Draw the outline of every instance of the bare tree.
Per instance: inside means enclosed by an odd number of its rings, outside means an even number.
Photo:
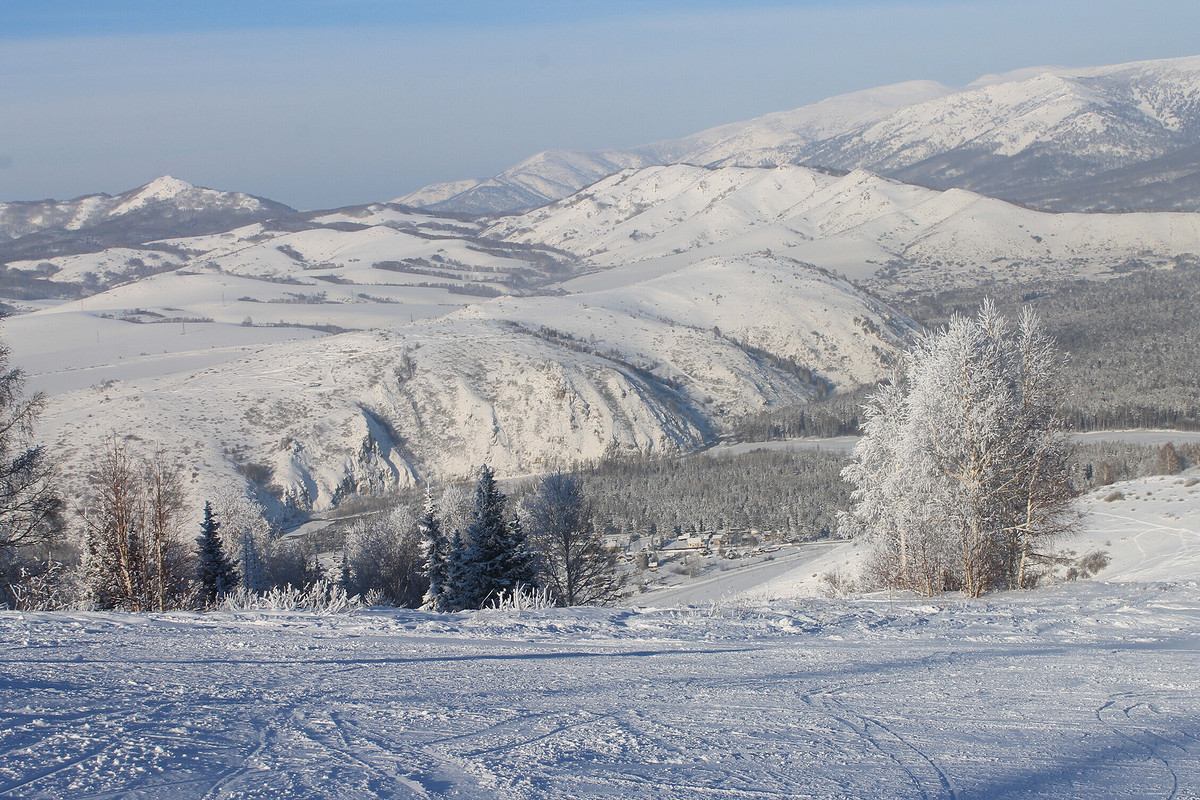
[[[149,560],[147,595],[153,610],[162,611],[170,605],[179,603],[188,590],[187,583],[189,554],[180,534],[180,520],[184,503],[182,475],[178,467],[168,461],[163,452],[159,451],[144,462],[143,469],[146,500],[147,556]]]
[[[618,595],[623,584],[613,556],[607,552],[591,523],[592,514],[578,478],[557,472],[543,478],[534,494],[526,501],[525,514],[532,548],[538,559],[539,582],[549,590],[558,606],[611,603]]]
[[[82,514],[86,531],[83,576],[84,587],[90,601],[103,608],[117,608],[133,611],[161,610],[187,603],[188,557],[179,539],[177,526],[181,511],[181,480],[177,469],[162,458],[145,459],[132,452],[127,441],[113,433],[108,438],[91,477],[91,493]]]

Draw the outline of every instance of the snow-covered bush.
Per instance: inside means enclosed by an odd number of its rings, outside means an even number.
[[[545,588],[538,588],[519,585],[510,591],[502,590],[485,605],[487,609],[507,611],[518,611],[539,610],[553,608],[556,604],[549,590]]]
[[[263,610],[288,611],[304,610],[327,614],[359,610],[365,605],[358,596],[350,596],[342,586],[325,581],[320,581],[303,588],[290,586],[273,588],[263,592],[254,592],[241,588],[225,596],[218,606],[219,610],[232,611]]]

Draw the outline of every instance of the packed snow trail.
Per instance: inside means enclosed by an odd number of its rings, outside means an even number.
[[[683,609],[608,609],[474,612],[450,615],[378,610],[330,616],[293,612],[192,614],[2,613],[0,624],[0,798],[751,798],[1183,798],[1200,796],[1200,593],[1197,584],[1145,587],[1082,583],[1036,592],[993,596],[983,600],[815,600]]]

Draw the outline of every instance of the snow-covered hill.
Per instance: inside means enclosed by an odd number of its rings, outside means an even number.
[[[929,81],[908,82],[831,98],[809,106],[718,127],[680,139],[650,144],[624,153],[545,153],[526,160],[493,179],[419,191],[406,197],[406,202],[428,203],[440,209],[509,213],[572,194],[620,166],[684,163],[707,166],[764,166],[797,163],[844,170],[864,169],[911,183],[945,189],[959,188],[1056,210],[1110,210],[1129,209],[1200,210],[1200,56],[1090,68],[1044,67],[982,78],[967,87],[954,89]]]
[[[48,200],[0,203],[0,262],[25,258],[45,258],[52,255],[95,252],[106,247],[141,244],[159,238],[223,231],[236,226],[294,213],[291,208],[278,203],[238,192],[226,192],[194,186],[171,176],[163,176],[141,187],[116,195],[96,194],[65,201]]]
[[[961,190],[937,191],[901,183],[859,170],[840,177],[798,166],[759,168],[670,165],[621,172],[561,201],[522,215],[499,219],[486,233],[518,242],[537,242],[573,253],[595,267],[632,264],[645,275],[709,255],[763,252],[784,254],[890,291],[918,291],[1045,278],[1103,277],[1122,273],[1138,266],[1163,266],[1179,255],[1200,252],[1200,213],[1058,214],[1039,212]],[[586,276],[569,285],[589,286],[602,277]]]
[[[230,321],[163,324],[100,318],[73,302],[14,318],[6,330],[35,387],[59,388],[43,422],[44,436],[82,478],[87,454],[111,431],[133,431],[194,465],[197,493],[248,475],[297,508],[326,508],[355,493],[371,494],[410,485],[418,478],[463,478],[485,461],[507,475],[543,470],[609,454],[678,452],[697,449],[733,417],[766,407],[801,403],[827,390],[881,377],[913,331],[912,324],[846,282],[803,264],[762,255],[707,260],[670,273],[563,296],[505,297],[470,305],[452,314],[328,338],[278,343],[279,328],[246,327]],[[87,299],[88,306],[102,307],[138,289],[188,305],[187,295],[209,296],[205,308],[215,309],[214,286],[222,280],[230,293],[254,288],[246,279],[219,272],[208,275],[163,275]],[[285,317],[321,304],[260,304]],[[106,346],[77,348],[89,321]],[[33,343],[62,331],[67,343],[59,352]],[[146,303],[139,310],[144,317],[164,313]],[[124,349],[114,348],[111,339],[133,337]],[[346,321],[357,306],[338,304]],[[257,282],[278,292],[295,286]],[[182,350],[190,336],[199,347]]]
[[[1103,277],[1138,264],[1162,265],[1181,253],[1200,251],[1200,214],[1045,214],[959,190],[937,192],[858,171],[840,176],[793,165],[769,168],[668,165],[624,171],[556,204],[490,223],[385,204],[310,213],[209,234],[87,254],[9,263],[6,276],[34,275],[83,295],[79,300],[34,302],[6,324],[5,335],[34,387],[54,394],[44,425],[48,439],[80,464],[110,430],[152,430],[154,440],[198,461],[196,492],[248,477],[297,509],[325,509],[356,493],[378,493],[428,478],[463,477],[485,461],[509,476],[617,453],[683,452],[700,447],[740,415],[798,403],[883,376],[916,329],[908,320],[840,275],[895,293],[1045,277]],[[313,337],[348,330],[332,340]]]

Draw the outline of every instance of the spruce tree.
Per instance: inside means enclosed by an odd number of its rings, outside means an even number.
[[[254,592],[262,591],[264,587],[262,559],[250,529],[247,528],[243,530],[240,542],[242,570],[241,582],[247,591]]]
[[[206,501],[201,536],[197,538],[199,553],[200,598],[205,607],[212,607],[220,597],[231,591],[237,586],[238,576],[233,566],[225,554],[218,531],[220,526],[214,516],[210,502]]]
[[[466,533],[465,553],[466,559],[459,569],[462,582],[458,585],[460,608],[479,608],[523,586],[531,584],[534,576],[532,559],[525,545],[524,535],[519,525],[505,520],[506,497],[497,487],[492,470],[484,464],[477,483],[472,521]]]
[[[446,578],[440,594],[440,611],[458,611],[472,606],[466,601],[463,587],[473,584],[473,572],[469,559],[467,543],[459,529],[455,529],[448,546],[448,555],[446,565]]]
[[[427,610],[442,611],[449,610],[444,602],[449,576],[449,544],[442,532],[432,491],[427,488],[423,513],[417,524],[421,539],[424,572],[429,584],[422,603],[422,608]]]

